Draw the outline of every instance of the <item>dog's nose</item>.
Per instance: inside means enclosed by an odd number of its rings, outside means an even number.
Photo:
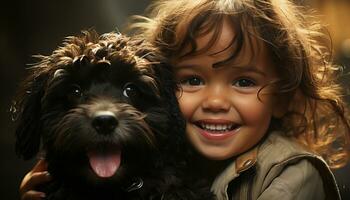
[[[107,112],[100,112],[95,115],[92,121],[92,125],[98,133],[105,134],[111,134],[118,124],[118,121],[113,113],[111,112],[105,111]]]

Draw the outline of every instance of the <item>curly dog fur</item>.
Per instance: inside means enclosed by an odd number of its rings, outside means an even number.
[[[173,92],[177,89],[172,77],[171,69],[155,48],[142,40],[129,38],[118,33],[108,33],[100,36],[94,31],[86,31],[80,36],[67,38],[63,44],[49,56],[39,56],[40,62],[31,69],[31,73],[25,81],[16,102],[18,121],[16,148],[17,153],[25,159],[30,159],[40,151],[44,152],[48,165],[48,170],[52,174],[54,181],[42,189],[47,192],[47,199],[202,199],[213,199],[208,186],[185,176],[183,172],[188,162],[183,152],[187,145],[184,135],[184,122],[178,109],[177,100]]]

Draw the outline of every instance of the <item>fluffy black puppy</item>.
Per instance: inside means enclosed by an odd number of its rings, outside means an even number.
[[[68,37],[61,47],[56,50],[49,56],[40,56],[41,61],[31,69],[31,74],[25,81],[16,105],[19,123],[16,133],[16,152],[25,159],[30,159],[42,150],[48,163],[48,169],[53,177],[54,181],[41,190],[47,191],[47,199],[191,199],[212,199],[209,188],[185,177],[181,171],[186,169],[187,162],[181,153],[180,148],[187,148],[184,136],[184,124],[179,111],[175,95],[176,85],[172,79],[172,74],[169,66],[163,63],[163,59],[152,46],[142,40],[132,39],[117,33],[110,33],[99,36],[95,31],[87,31],[78,37]]]

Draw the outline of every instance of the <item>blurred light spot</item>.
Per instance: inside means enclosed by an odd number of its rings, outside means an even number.
[[[342,43],[341,47],[342,53],[346,58],[350,58],[350,37],[349,39],[345,39]]]

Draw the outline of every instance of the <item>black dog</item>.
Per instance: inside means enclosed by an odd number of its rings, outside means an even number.
[[[184,135],[184,123],[179,111],[174,91],[177,89],[169,66],[151,45],[141,40],[129,38],[117,33],[110,33],[99,36],[95,31],[85,31],[81,37],[70,37],[50,56],[42,56],[40,62],[32,69],[32,73],[25,82],[21,93],[16,104],[19,122],[16,134],[16,152],[25,159],[30,159],[43,149],[48,165],[48,169],[55,180],[43,189],[48,195],[47,199],[177,199],[212,199],[212,195],[206,185],[194,184],[200,182],[185,177],[181,171],[186,169],[187,162],[184,154],[180,153],[186,146]]]

